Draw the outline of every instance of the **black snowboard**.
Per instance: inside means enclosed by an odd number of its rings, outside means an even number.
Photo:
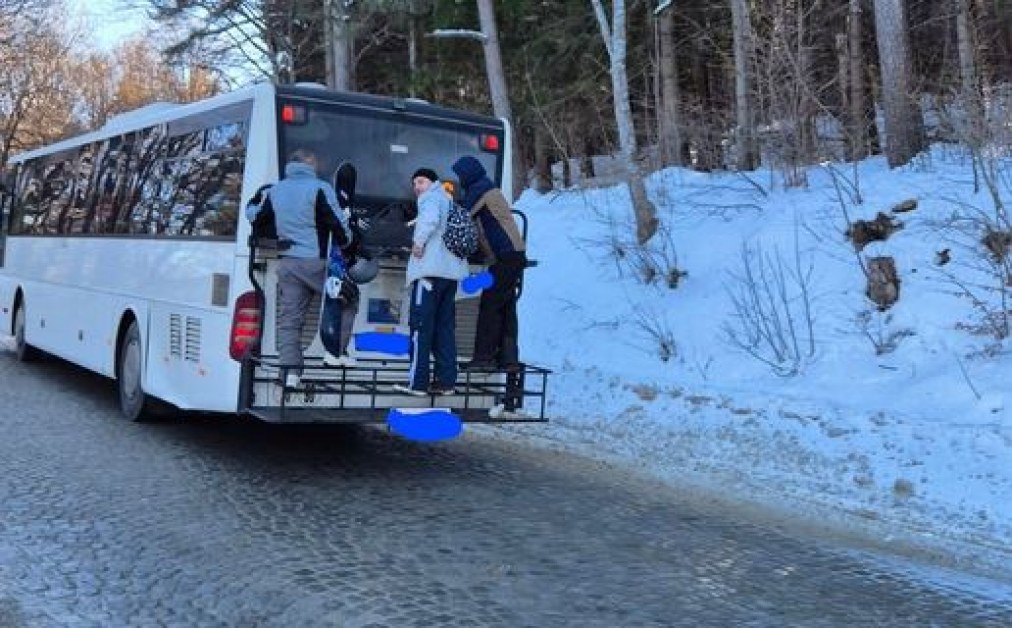
[[[357,176],[357,172],[354,166],[349,162],[343,162],[336,170],[333,177],[333,185],[337,195],[339,205],[343,209],[349,209],[353,206]]]
[[[327,287],[335,285],[335,282],[351,281],[346,275],[346,262],[343,257],[335,235],[332,235],[331,248],[327,269],[327,277],[323,293],[323,305],[321,314],[320,329],[321,340],[327,352],[336,357],[341,356],[341,341],[340,334],[342,310],[339,298],[340,289],[328,291]],[[334,187],[341,210],[351,210],[354,200],[357,173],[355,168],[350,162],[343,162],[334,173]]]

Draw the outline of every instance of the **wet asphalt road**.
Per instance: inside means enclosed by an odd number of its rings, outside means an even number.
[[[118,417],[112,383],[56,360],[21,366],[8,351],[0,356],[0,627],[107,626],[1012,626],[1012,584],[952,578],[899,561],[884,561],[824,539],[802,537],[693,500],[671,489],[590,461],[466,435],[457,441],[432,445],[407,442],[376,429],[275,427],[243,420],[205,416],[161,424],[129,424]]]

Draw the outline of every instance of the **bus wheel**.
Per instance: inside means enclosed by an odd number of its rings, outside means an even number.
[[[121,411],[126,418],[132,421],[139,421],[143,419],[147,396],[142,387],[143,359],[143,354],[139,329],[136,321],[132,321],[123,338],[119,351],[117,379]]]
[[[39,357],[39,351],[27,343],[25,339],[25,334],[26,318],[24,301],[17,305],[14,317],[14,326],[15,354],[17,359],[22,362],[26,362],[31,361]]]

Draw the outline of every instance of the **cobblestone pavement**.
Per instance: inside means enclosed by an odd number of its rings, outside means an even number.
[[[671,490],[593,463],[468,436],[439,446],[410,443],[373,429],[281,429],[246,421],[206,417],[166,424],[134,425],[119,419],[110,382],[56,361],[22,366],[0,351],[0,627],[97,626],[819,626],[1012,626],[1012,585],[955,576],[765,527],[691,501]]]

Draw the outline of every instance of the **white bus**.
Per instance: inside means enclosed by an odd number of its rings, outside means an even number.
[[[0,332],[13,335],[19,361],[50,354],[116,379],[122,413],[133,421],[175,410],[249,414],[270,422],[383,421],[391,408],[443,407],[466,420],[543,420],[547,370],[529,366],[520,373],[461,373],[457,395],[435,399],[400,395],[390,387],[406,380],[407,356],[358,341],[407,335],[404,276],[410,233],[406,221],[414,208],[409,176],[422,165],[448,176],[454,160],[465,153],[477,157],[504,191],[511,190],[509,127],[501,120],[436,106],[421,101],[330,91],[318,86],[262,84],[190,104],[156,104],[116,117],[99,130],[13,157],[5,174],[0,227]],[[242,207],[261,185],[279,180],[285,154],[307,147],[317,154],[324,179],[346,160],[357,166],[358,178],[355,212],[369,223],[364,245],[381,263],[378,279],[363,285],[354,336],[359,366],[349,369],[324,368],[317,316],[309,315],[303,337],[307,365],[301,386],[294,390],[281,388],[275,343],[275,250],[252,235]],[[457,338],[461,361],[469,357],[475,331],[478,295],[458,291]]]

